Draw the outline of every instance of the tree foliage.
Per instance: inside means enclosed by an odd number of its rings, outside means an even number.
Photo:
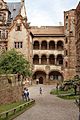
[[[30,64],[29,63],[21,53],[17,52],[13,49],[4,53],[0,56],[0,73],[3,74],[19,74],[24,76],[25,77],[30,76],[31,75]]]

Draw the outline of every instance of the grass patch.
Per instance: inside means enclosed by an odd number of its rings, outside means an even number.
[[[57,96],[63,99],[71,100],[74,99],[72,100],[79,99],[79,96],[77,95],[72,95],[74,94],[68,95],[64,95],[66,94],[62,95],[59,95]]]
[[[61,98],[69,100],[74,99],[78,99],[79,97],[79,95],[75,95],[74,93],[74,89],[72,88],[66,91],[60,90],[58,90],[58,91],[54,89],[52,90],[51,90],[50,94],[56,95]]]
[[[13,103],[2,105],[0,105],[0,113],[6,111],[7,111],[20,105],[26,102],[24,101],[20,101],[18,102]]]
[[[54,89],[52,90],[51,90],[50,94],[56,95],[63,94],[73,94],[74,93],[74,89],[70,89],[66,91],[60,90],[56,91],[58,90]]]

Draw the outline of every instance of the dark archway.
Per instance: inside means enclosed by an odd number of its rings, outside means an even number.
[[[57,50],[63,50],[64,46],[64,43],[62,41],[58,41],[57,44]]]
[[[47,59],[46,55],[42,55],[41,58],[41,64],[45,64],[43,65],[47,64]]]
[[[38,41],[34,41],[33,48],[34,49],[36,50],[39,49],[39,42]]]
[[[57,54],[57,59],[56,62],[57,60],[57,65],[63,65],[63,55],[59,54],[58,56]]]
[[[39,80],[39,84],[43,84],[43,77],[40,77]]]
[[[51,54],[49,57],[49,64],[51,65],[55,65],[55,56]]]
[[[50,50],[54,50],[55,48],[55,42],[54,41],[50,41],[49,44],[49,48]]]
[[[51,71],[49,74],[49,79],[52,80],[58,80],[63,81],[63,79],[64,79],[62,74],[58,71]]]
[[[41,50],[47,50],[47,42],[46,41],[42,41],[41,46]]]
[[[46,73],[43,71],[39,71],[39,70],[35,72],[32,77],[33,79],[34,80],[39,79],[39,83],[42,84],[43,84],[46,79]]]
[[[34,55],[33,60],[33,64],[37,65],[38,63],[39,65],[39,56],[38,55]]]

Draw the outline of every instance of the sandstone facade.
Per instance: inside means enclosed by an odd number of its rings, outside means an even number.
[[[22,0],[18,3],[12,2],[14,3],[7,3],[2,0],[0,2],[1,6],[2,5],[0,9],[0,52],[12,49],[13,48],[14,48],[18,51],[24,54],[24,55],[30,62],[32,66],[33,75],[32,77],[35,83],[37,78],[38,80],[39,78],[39,83],[51,83],[51,84],[57,81],[62,80],[60,81],[72,79],[76,74],[76,56],[75,37],[75,18],[76,20],[75,13],[75,9],[74,9],[67,11],[64,12],[64,26],[43,26],[39,28],[35,26],[30,26],[27,21],[26,9],[25,8],[24,1]]]
[[[22,81],[18,81],[17,76],[15,75],[7,75],[9,76],[4,75],[0,75],[0,104],[11,103],[12,102],[16,102],[20,100],[21,98],[22,100],[21,96],[22,98],[22,84],[20,82]]]
[[[76,8],[75,14],[76,16],[76,25],[75,23],[76,27],[76,69],[77,75],[79,75],[80,77],[80,1],[78,5]]]

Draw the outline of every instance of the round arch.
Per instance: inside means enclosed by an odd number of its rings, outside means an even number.
[[[50,80],[54,80],[63,81],[64,79],[63,74],[56,70],[57,71],[52,70],[54,71],[50,71],[49,74],[49,78]]]
[[[59,40],[57,43],[57,49],[59,50],[63,50],[64,46],[64,45],[63,41]]]
[[[34,41],[33,45],[33,49],[37,49],[35,50],[39,49],[39,41]]]
[[[46,78],[46,72],[45,72],[41,70],[38,70],[34,72],[33,77],[32,75],[33,80],[37,80],[38,79],[39,80],[39,84],[43,84]]]
[[[43,50],[47,50],[47,41],[45,40],[41,42],[41,49]]]
[[[55,42],[54,41],[50,41],[49,44],[49,48],[50,50],[54,50],[55,48]]]
[[[50,65],[54,65],[55,63],[55,55],[51,54],[49,56],[49,63]]]
[[[33,64],[39,64],[39,55],[35,54],[37,55],[34,55],[33,60]]]
[[[41,64],[47,64],[47,56],[45,54],[41,56]]]
[[[58,54],[56,58],[57,64],[58,65],[63,65],[63,55],[62,54]]]

